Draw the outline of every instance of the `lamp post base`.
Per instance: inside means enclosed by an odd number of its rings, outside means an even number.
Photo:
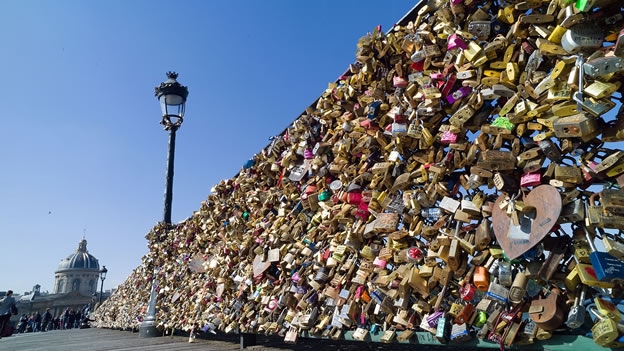
[[[139,330],[139,337],[144,338],[152,337],[156,337],[160,336],[160,334],[157,329],[153,322],[144,322],[140,325]]]

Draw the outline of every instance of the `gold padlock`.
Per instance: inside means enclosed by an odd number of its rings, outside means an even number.
[[[607,83],[596,80],[582,91],[592,97],[596,99],[600,99],[605,98],[610,96],[618,89],[621,84],[620,82],[614,83]]]
[[[581,170],[578,166],[574,164],[576,162],[571,158],[567,158],[568,160],[572,160],[572,164],[568,165],[557,164],[555,167],[555,171],[554,175],[555,179],[559,180],[563,182],[575,184],[580,184],[583,180],[583,176]]]
[[[594,341],[600,346],[604,346],[608,345],[614,341],[619,335],[616,323],[613,319],[603,317],[594,307],[590,307],[589,311],[597,317],[599,321],[591,328]]]
[[[580,113],[578,114],[557,119],[553,123],[553,127],[555,135],[560,138],[578,137],[583,139],[593,135],[598,128],[598,121],[594,118],[584,113]]]

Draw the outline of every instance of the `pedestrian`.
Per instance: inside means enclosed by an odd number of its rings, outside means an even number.
[[[8,290],[6,295],[0,302],[0,339],[5,328],[8,324],[10,318],[12,314],[17,314],[16,301],[14,297],[12,297],[13,293],[13,290]]]
[[[67,329],[68,325],[67,327],[69,316],[69,309],[66,309],[61,316],[61,329]]]
[[[67,326],[68,324],[68,329],[72,329],[75,321],[75,313],[73,309],[70,309],[68,313],[68,321]]]
[[[41,327],[42,317],[39,311],[36,311],[36,312],[33,318],[34,323],[33,328],[33,332],[37,332],[41,330]]]
[[[80,324],[81,318],[81,311],[77,310],[75,314],[74,321],[74,328],[78,328]]]
[[[52,315],[50,312],[50,308],[46,308],[46,310],[42,318],[42,324],[41,331],[46,331],[50,328],[51,328],[52,319]]]

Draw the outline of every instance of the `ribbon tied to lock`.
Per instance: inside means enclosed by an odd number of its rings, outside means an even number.
[[[542,241],[548,234],[556,223],[560,215],[562,208],[562,200],[558,190],[554,187],[549,185],[539,185],[532,190],[525,197],[523,203],[535,209],[527,213],[522,213],[518,214],[519,223],[515,224],[513,220],[508,214],[504,202],[507,196],[503,194],[499,196],[496,202],[492,213],[493,223],[493,228],[496,238],[504,252],[511,260],[516,259]],[[513,199],[506,206],[513,206]]]

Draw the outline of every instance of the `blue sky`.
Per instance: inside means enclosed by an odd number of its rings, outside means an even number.
[[[109,271],[104,290],[121,284],[147,251],[145,235],[162,218],[167,136],[160,125],[160,108],[152,89],[166,79],[165,72],[173,69],[179,73],[179,81],[190,89],[185,118],[177,139],[172,220],[176,222],[191,216],[218,181],[235,176],[245,160],[268,144],[268,138],[281,132],[353,62],[357,40],[380,23],[385,31],[411,8],[416,2],[340,1],[105,1],[4,1],[0,2],[0,65],[3,69],[0,87],[3,133],[0,139],[0,237],[3,265],[0,276],[0,290],[12,289],[21,294],[39,283],[44,291],[53,289],[54,272],[60,260],[75,251],[85,229],[89,250]]]

